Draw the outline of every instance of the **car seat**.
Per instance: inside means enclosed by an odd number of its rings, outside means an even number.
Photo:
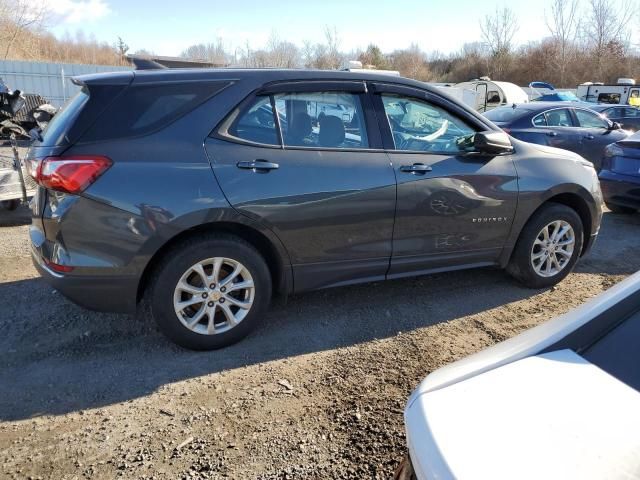
[[[326,115],[319,119],[320,130],[318,142],[319,146],[326,147],[341,147],[345,139],[345,128],[342,120],[336,116],[330,115]]]

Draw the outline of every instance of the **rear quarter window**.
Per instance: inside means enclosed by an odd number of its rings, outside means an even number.
[[[166,127],[197,107],[229,85],[229,81],[216,81],[214,82],[192,82],[130,86],[115,99],[100,116],[94,125],[80,138],[83,143],[119,138],[135,137],[150,134]]]
[[[41,146],[56,146],[65,145],[70,142],[67,137],[67,133],[73,125],[79,114],[90,98],[89,92],[87,88],[83,87],[77,94],[70,98],[62,108],[51,120],[42,133],[42,139],[40,143]]]

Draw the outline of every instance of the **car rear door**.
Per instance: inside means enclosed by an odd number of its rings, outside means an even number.
[[[511,155],[490,158],[468,155],[463,151],[464,145],[472,144],[474,133],[487,128],[450,101],[424,90],[384,83],[372,83],[373,99],[385,143],[398,182],[397,209],[393,238],[393,253],[389,274],[390,278],[456,266],[490,264],[496,261],[506,241],[516,209],[518,193],[517,177]]]
[[[532,142],[540,144],[572,151],[577,151],[579,134],[576,130],[573,118],[568,108],[554,108],[545,111],[533,117],[532,122],[532,128],[528,130],[532,135],[536,135],[538,141]],[[520,138],[525,141],[532,141],[526,138]]]
[[[394,172],[382,147],[379,129],[363,82],[293,82],[271,85],[243,102],[205,143],[216,176],[228,200],[236,210],[270,228],[286,246],[293,267],[296,291],[358,281],[384,279],[389,264],[396,199],[396,185]],[[322,111],[322,105],[335,105],[335,109]],[[336,115],[341,110],[353,111],[352,115]]]

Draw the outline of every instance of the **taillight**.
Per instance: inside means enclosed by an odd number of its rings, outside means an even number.
[[[38,163],[29,165],[29,169],[36,182],[46,188],[59,191],[75,194],[82,192],[90,185],[112,165],[112,161],[108,157],[100,156],[89,155],[85,156],[55,157],[47,157]]]
[[[52,270],[59,273],[68,273],[74,270],[74,267],[70,266],[63,265],[52,262],[45,259],[44,261],[47,266]]]

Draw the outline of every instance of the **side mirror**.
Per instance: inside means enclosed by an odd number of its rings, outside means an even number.
[[[617,130],[622,128],[622,125],[618,122],[611,122],[609,125],[609,130]]]
[[[474,150],[478,153],[489,155],[496,155],[512,153],[514,149],[508,136],[505,132],[487,131],[476,133],[474,137]]]

